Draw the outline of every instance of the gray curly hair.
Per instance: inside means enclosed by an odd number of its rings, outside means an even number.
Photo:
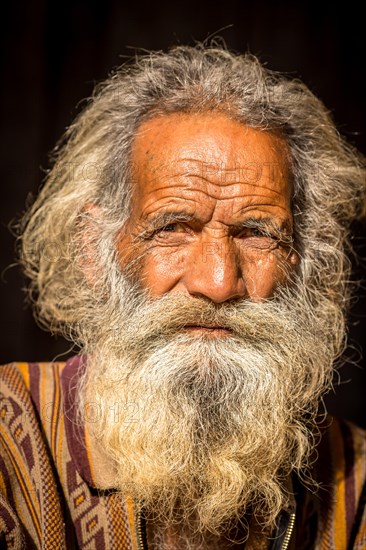
[[[333,301],[338,310],[344,310],[349,297],[349,263],[346,254],[350,221],[366,214],[365,168],[362,157],[341,138],[323,104],[300,82],[264,68],[251,54],[237,55],[215,45],[209,48],[200,44],[193,47],[175,47],[166,53],[158,52],[138,57],[135,62],[121,67],[103,83],[97,86],[87,106],[67,130],[63,142],[55,151],[56,161],[39,196],[24,218],[21,227],[21,261],[30,280],[30,294],[35,303],[39,320],[53,331],[60,331],[72,338],[77,338],[77,328],[103,296],[85,280],[85,255],[83,235],[88,229],[86,205],[97,205],[102,214],[98,220],[98,231],[90,232],[88,239],[94,240],[101,264],[100,281],[108,282],[115,272],[115,238],[128,216],[133,182],[130,160],[131,147],[138,128],[147,118],[175,112],[194,113],[221,111],[253,128],[279,132],[288,142],[291,158],[294,190],[293,209],[295,224],[295,243],[301,260],[299,276],[306,283],[311,300],[311,288],[317,288],[328,301]]]

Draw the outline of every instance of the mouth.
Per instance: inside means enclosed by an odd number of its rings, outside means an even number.
[[[231,329],[223,326],[214,326],[198,325],[188,324],[183,327],[184,330],[189,332],[192,334],[208,336],[215,337],[221,337],[230,335],[234,332]]]

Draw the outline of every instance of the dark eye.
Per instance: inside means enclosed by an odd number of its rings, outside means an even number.
[[[268,234],[266,234],[261,230],[257,228],[248,228],[248,234],[249,236],[262,237],[268,237]]]
[[[241,241],[242,245],[247,251],[252,250],[256,250],[267,251],[271,250],[276,246],[278,241],[274,236],[269,234],[265,229],[254,227],[247,227],[242,229],[238,235]]]
[[[242,238],[251,237],[269,237],[269,235],[262,230],[258,228],[252,227],[247,227],[240,231],[240,232],[238,236]]]
[[[178,224],[176,223],[172,223],[168,224],[159,229],[157,232],[173,232],[177,230]]]
[[[161,227],[155,230],[153,234],[153,237],[163,237],[168,235],[169,234],[177,234],[186,233],[187,231],[186,225],[180,222],[170,222],[172,223],[168,223]]]
[[[184,223],[176,222],[171,222],[164,225],[155,229],[146,229],[139,237],[140,240],[147,241],[154,239],[168,239],[170,234],[172,236],[171,238],[175,238],[175,233],[177,238],[179,237],[181,233],[186,233],[186,228]]]

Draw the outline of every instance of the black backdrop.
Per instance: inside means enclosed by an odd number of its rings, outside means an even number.
[[[329,108],[342,134],[365,153],[366,149],[364,60],[365,56],[363,16],[354,1],[338,5],[333,2],[288,2],[232,0],[216,3],[195,1],[154,3],[143,0],[127,3],[115,0],[93,1],[70,1],[35,0],[28,2],[7,2],[2,4],[1,39],[1,209],[0,213],[1,249],[1,344],[0,361],[50,359],[69,350],[69,344],[42,331],[35,325],[30,310],[24,305],[23,278],[18,268],[11,265],[14,260],[14,238],[9,230],[9,223],[23,212],[28,193],[35,193],[40,186],[50,150],[80,108],[80,101],[91,93],[94,83],[106,77],[109,71],[137,49],[163,49],[177,43],[191,44],[196,40],[204,40],[211,35],[221,35],[229,47],[239,51],[249,50],[258,55],[270,68],[301,77]],[[366,426],[366,378],[363,359],[358,367],[353,364],[364,344],[365,325],[365,292],[361,285],[349,321],[350,340],[353,347],[347,354],[350,358],[340,372],[341,384],[327,398],[329,410]],[[366,253],[362,241],[366,227],[358,224],[355,228],[355,243],[360,253]],[[359,263],[355,267],[355,279],[365,280],[366,266]]]

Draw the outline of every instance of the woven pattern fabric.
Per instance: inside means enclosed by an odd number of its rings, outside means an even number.
[[[366,468],[366,433],[361,429],[347,422],[327,418],[326,425],[322,429],[322,438],[317,450],[317,458],[311,474],[319,485],[315,491],[307,490],[302,491],[298,500],[297,513],[297,541],[295,546],[296,550],[350,550],[355,548],[365,550],[365,546],[357,542],[365,531],[366,517],[363,513],[364,504],[362,496],[365,490]]]
[[[124,508],[124,501],[120,496],[117,508],[114,493],[95,490],[79,473],[78,466],[69,450],[66,434],[66,422],[71,422],[65,413],[61,379],[65,364],[59,363],[45,364],[12,364],[0,367],[0,545],[3,537],[5,547],[17,550],[21,548],[107,550],[114,548],[132,550],[129,520]],[[87,459],[87,452],[78,460]]]

